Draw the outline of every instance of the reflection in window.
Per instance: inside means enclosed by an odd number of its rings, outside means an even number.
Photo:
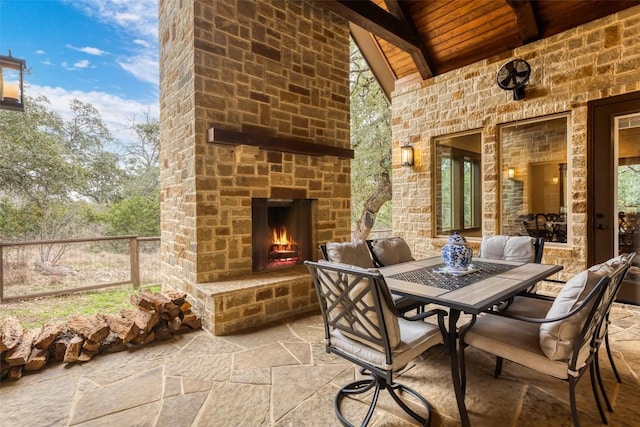
[[[436,231],[437,235],[450,234],[455,230],[464,235],[481,235],[481,138],[479,133],[463,135],[439,138],[435,141],[436,183],[435,187],[436,213]]]
[[[500,130],[502,173],[502,233],[512,235],[530,235],[536,237],[544,237],[547,242],[567,243],[567,117],[564,116],[537,121],[503,126]],[[512,178],[507,172],[511,168],[515,172]]]

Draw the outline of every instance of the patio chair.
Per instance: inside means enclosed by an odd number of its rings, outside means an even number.
[[[478,255],[481,258],[507,260],[521,262],[528,262],[541,263],[543,254],[545,241],[543,237],[514,236],[502,235],[487,235],[482,237],[481,245]],[[506,309],[513,301],[513,297],[497,306],[502,310]],[[538,285],[534,285],[527,289],[524,293],[535,293]]]
[[[375,266],[379,268],[400,263],[407,262],[415,260],[408,245],[404,239],[400,237],[390,237],[392,238],[368,239],[366,243]],[[402,312],[407,312],[415,309],[419,313],[424,312],[425,306],[424,302],[419,301],[406,297],[395,297],[396,304]]]
[[[496,235],[483,236],[478,256],[482,258],[509,260],[513,261],[541,263],[544,249],[544,238],[539,237]]]
[[[508,312],[513,315],[535,318],[544,317],[553,304],[556,298],[551,296],[536,294],[538,295],[524,295],[515,297],[513,302],[508,309]],[[623,281],[625,275],[632,263],[636,254],[634,253],[626,254],[611,259],[604,263],[592,266],[587,270],[605,275],[609,274],[623,263],[626,263],[626,269],[617,278],[615,282],[611,283],[612,289],[607,304],[611,306],[615,300]],[[606,353],[616,379],[620,384],[622,381],[618,371],[611,351],[608,330],[610,322],[609,318],[610,306],[607,310],[607,315],[601,329],[600,341],[604,340]],[[598,382],[606,404],[609,411],[613,411],[600,374],[599,359],[594,360]],[[559,284],[559,281],[553,281]]]
[[[444,343],[444,317],[447,313],[442,310],[434,310],[414,316],[408,317],[399,312],[395,307],[383,276],[375,270],[324,261],[316,262],[304,261],[310,272],[318,295],[325,329],[325,350],[349,361],[360,367],[360,372],[371,377],[351,382],[340,389],[334,399],[334,407],[337,417],[344,426],[351,426],[341,411],[341,401],[346,396],[360,395],[373,389],[370,406],[361,425],[366,426],[371,419],[381,390],[386,389],[394,400],[409,415],[423,425],[429,425],[430,407],[426,399],[414,390],[395,381],[394,374],[403,369],[415,358],[430,348]],[[426,412],[426,417],[419,414],[410,407],[408,403],[419,404]],[[438,324],[420,321],[431,316],[437,316]]]
[[[319,245],[324,259],[328,261],[346,264],[364,268],[373,268],[380,267],[379,261],[373,259],[373,253],[369,249],[366,241],[341,242],[329,242]],[[404,313],[423,307],[424,303],[403,296],[393,295],[394,302],[397,309]],[[410,257],[410,251],[407,245],[405,252],[408,251]]]
[[[464,354],[466,347],[471,346],[497,356],[495,376],[501,373],[504,358],[526,367],[568,382],[569,388],[571,413],[574,426],[579,426],[579,419],[576,402],[576,385],[588,367],[590,371],[592,391],[603,423],[607,422],[595,383],[597,366],[596,362],[601,339],[605,331],[605,325],[617,281],[627,271],[628,263],[624,262],[606,275],[587,270],[578,274],[566,283],[544,317],[535,318],[513,314],[509,311],[496,311],[473,317],[470,323],[460,330],[461,350],[461,366],[464,391],[466,384]]]

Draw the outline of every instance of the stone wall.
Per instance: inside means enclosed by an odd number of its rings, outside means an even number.
[[[392,98],[393,154],[393,230],[408,241],[417,258],[438,254],[445,239],[436,237],[433,229],[432,184],[432,141],[434,137],[470,130],[481,130],[483,145],[483,234],[499,233],[500,213],[499,186],[502,175],[500,168],[499,125],[560,113],[569,113],[568,157],[569,177],[569,240],[567,244],[545,245],[545,260],[564,265],[565,276],[586,266],[587,187],[586,154],[587,134],[587,102],[593,100],[640,90],[640,5],[554,36],[425,81],[410,78],[397,82]],[[514,101],[511,93],[498,88],[495,78],[500,67],[512,58],[523,58],[531,64],[532,72],[524,100]],[[400,146],[405,142],[414,143],[417,164],[412,169],[399,166]],[[480,240],[470,239],[477,249]]]
[[[264,150],[252,145],[227,146],[207,142],[207,130],[211,127],[244,132],[251,136],[265,136],[346,149],[350,149],[349,96],[349,35],[347,22],[308,1],[226,0],[204,1],[160,0],[161,80],[161,129],[162,265],[165,285],[185,291],[192,297],[202,292],[198,285],[203,283],[215,294],[216,283],[236,278],[240,281],[252,275],[251,244],[251,198],[289,197],[313,199],[314,232],[313,247],[326,240],[348,240],[350,236],[350,159],[333,156],[314,156]],[[306,306],[301,309],[300,294],[296,293],[297,301],[279,302],[283,312],[295,305],[298,311],[317,307],[313,287],[308,279]],[[202,322],[210,327],[215,321],[215,305],[197,299],[194,306],[206,312]],[[236,304],[234,316],[243,315]]]

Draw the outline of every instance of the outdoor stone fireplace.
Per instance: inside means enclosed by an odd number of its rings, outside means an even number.
[[[163,286],[186,292],[189,301],[202,317],[203,326],[219,336],[318,309],[314,287],[303,260],[320,258],[319,242],[350,240],[351,224],[350,162],[349,77],[349,31],[348,22],[311,1],[290,2],[222,0],[184,2],[177,0],[161,0],[159,36],[162,44],[160,81],[161,199],[161,249]],[[283,243],[273,237],[271,213],[284,217],[282,225],[295,242]]]

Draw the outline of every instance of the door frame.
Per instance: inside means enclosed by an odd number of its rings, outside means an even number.
[[[588,110],[587,133],[587,205],[586,209],[587,217],[587,265],[603,262],[612,257],[615,246],[613,225],[618,213],[614,211],[614,197],[613,192],[616,168],[614,164],[614,117],[640,112],[640,91],[591,101],[587,102]],[[610,229],[612,231],[605,236],[601,231]],[[596,204],[596,193],[599,197]],[[598,144],[597,141],[605,141]]]

